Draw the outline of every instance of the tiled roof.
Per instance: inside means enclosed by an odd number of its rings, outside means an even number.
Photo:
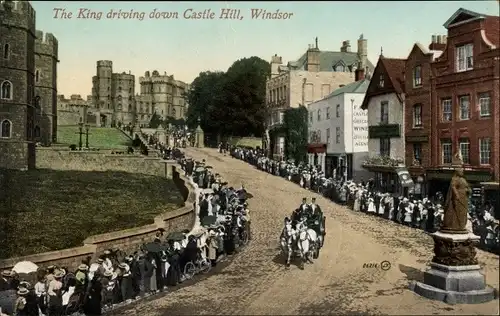
[[[404,74],[406,59],[385,58],[382,55],[381,60],[394,87],[395,91],[399,94],[404,94]]]
[[[369,79],[364,79],[349,84],[335,90],[327,96],[326,95],[325,99],[335,96],[347,93],[364,93],[367,91],[370,81]]]
[[[340,62],[342,62],[347,66],[353,65],[357,67],[357,64],[359,60],[358,54],[355,52],[342,52],[324,51],[320,51],[319,57],[320,61],[320,67],[319,71],[334,71],[333,67]],[[296,61],[288,63],[292,68],[300,70],[305,70],[307,62],[307,51]],[[370,71],[373,71],[374,67],[372,63],[368,59],[367,64]]]

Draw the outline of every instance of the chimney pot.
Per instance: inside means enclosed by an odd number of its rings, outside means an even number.
[[[436,35],[432,35],[432,38],[431,43],[436,43],[437,41],[437,36]]]
[[[447,37],[448,36],[444,35],[442,37],[442,44],[446,44],[447,42]]]

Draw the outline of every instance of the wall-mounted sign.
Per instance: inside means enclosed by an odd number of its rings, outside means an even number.
[[[427,142],[429,141],[429,137],[428,135],[425,135],[421,136],[406,136],[406,142],[411,142],[415,143],[420,142]]]
[[[399,138],[400,136],[400,125],[398,124],[386,124],[382,125],[374,126],[369,126],[369,137],[370,139],[379,138]]]

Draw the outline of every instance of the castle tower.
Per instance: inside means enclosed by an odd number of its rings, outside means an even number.
[[[112,94],[111,99],[114,106],[113,110],[114,109],[112,117],[112,125],[118,124],[125,125],[133,121],[133,107],[134,103],[133,101],[135,93],[135,76],[130,73],[123,72],[121,73],[113,73],[111,82],[112,82],[111,88]]]
[[[97,111],[96,116],[96,125],[104,127],[111,125],[112,116],[113,114],[112,93],[111,89],[112,85],[112,61],[106,60],[100,60],[102,61],[97,61],[96,74],[93,78],[93,87],[92,91],[93,99]]]
[[[35,167],[36,155],[34,137],[35,111],[33,100],[35,85],[34,79],[35,67],[35,12],[31,5],[28,1],[0,1],[0,47],[1,51],[0,60],[0,168],[27,170]]]
[[[282,57],[275,54],[275,55],[271,57],[271,78],[272,78],[276,77],[279,73],[279,71],[278,70],[280,65],[282,65]]]
[[[45,34],[41,31],[37,30],[35,44],[35,98],[34,103],[37,113],[36,119],[35,134],[36,139],[47,145],[57,141],[57,73],[58,53],[58,42],[54,35],[50,33]]]

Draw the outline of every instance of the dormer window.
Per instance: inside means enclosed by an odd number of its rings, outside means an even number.
[[[380,75],[379,78],[379,87],[382,88],[384,87],[384,75]]]
[[[345,71],[345,67],[342,65],[338,65],[335,67],[335,71],[338,72],[343,72]]]
[[[414,87],[418,87],[422,85],[421,67],[422,66],[416,66],[413,71],[413,85]]]
[[[456,47],[456,68],[457,72],[460,72],[469,70],[473,69],[473,44],[467,44],[465,45]]]

